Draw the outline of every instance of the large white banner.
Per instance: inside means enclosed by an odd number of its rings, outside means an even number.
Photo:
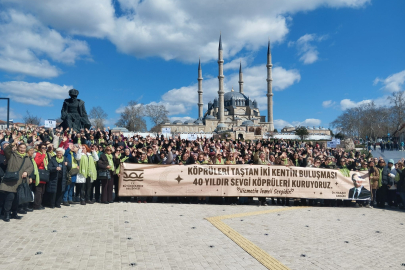
[[[347,178],[340,170],[278,166],[252,165],[170,165],[140,164],[122,163],[121,167],[119,189],[119,196],[218,196],[225,197],[230,196],[306,198],[363,200],[371,197],[368,173],[362,172],[350,172]]]

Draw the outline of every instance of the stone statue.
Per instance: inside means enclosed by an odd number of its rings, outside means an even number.
[[[75,89],[69,90],[69,95],[71,98],[64,100],[63,106],[61,112],[61,116],[62,122],[60,126],[64,129],[69,128],[78,131],[83,128],[83,129],[87,128],[88,129],[92,126],[88,118],[84,103],[85,102],[77,98],[79,91]]]

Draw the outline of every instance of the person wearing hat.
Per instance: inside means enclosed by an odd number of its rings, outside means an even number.
[[[85,102],[77,98],[79,91],[75,89],[69,90],[69,96],[72,98],[65,99],[63,105],[61,113],[61,118],[63,122],[59,125],[65,129],[68,127],[72,129],[77,131],[82,128],[90,128],[91,124],[88,118],[87,113],[85,109]]]
[[[383,168],[382,173],[381,184],[380,191],[380,195],[378,199],[378,207],[383,208],[385,208],[385,203],[387,202],[388,196],[388,192],[389,188],[394,185],[394,180],[397,172],[396,172],[393,159],[389,159],[388,164],[387,166]]]

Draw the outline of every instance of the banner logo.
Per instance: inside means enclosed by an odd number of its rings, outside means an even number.
[[[143,178],[144,170],[139,170],[133,169],[131,170],[125,170],[123,174],[123,180],[126,181],[143,181]]]

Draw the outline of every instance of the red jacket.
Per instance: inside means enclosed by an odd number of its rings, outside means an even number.
[[[39,169],[45,170],[45,163],[43,162],[47,162],[45,160],[46,154],[47,153],[43,154],[39,152],[37,152],[35,156],[35,159],[34,159],[37,165],[38,169]],[[40,184],[46,184],[46,182],[42,181],[40,181]]]

